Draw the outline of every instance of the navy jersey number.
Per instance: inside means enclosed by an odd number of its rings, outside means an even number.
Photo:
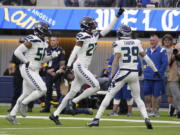
[[[93,52],[94,51],[96,47],[96,43],[94,44],[89,44],[88,49],[86,53],[86,56],[92,56]]]
[[[44,58],[46,49],[44,48],[38,48],[36,55],[38,56],[34,59],[37,61],[39,61],[43,59]]]
[[[132,60],[133,63],[137,63],[138,61],[138,55],[139,51],[138,47],[134,47],[130,48],[131,47],[122,47],[121,49],[122,51],[126,51],[124,54],[124,58],[126,59],[123,59],[123,63],[130,63]],[[133,57],[133,60],[131,56],[134,56],[136,57]]]

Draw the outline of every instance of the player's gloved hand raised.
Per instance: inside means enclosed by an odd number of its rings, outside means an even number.
[[[116,15],[118,17],[120,17],[123,13],[125,10],[121,7],[120,7]]]
[[[161,79],[162,78],[161,74],[157,71],[158,72],[154,72],[154,77],[157,77]]]

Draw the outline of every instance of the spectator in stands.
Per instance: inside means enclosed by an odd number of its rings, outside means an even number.
[[[160,7],[173,7],[173,1],[175,0],[160,0]]]
[[[151,47],[147,48],[146,53],[150,58],[153,62],[158,70],[161,74],[162,78],[159,78],[155,77],[153,72],[147,64],[147,63],[144,62],[144,88],[145,102],[149,116],[158,117],[159,115],[159,106],[161,99],[161,95],[165,94],[164,93],[164,83],[165,73],[168,63],[168,59],[166,50],[160,46],[158,44],[159,39],[157,35],[151,35],[150,38],[150,46]]]
[[[139,1],[142,5],[142,7],[146,7],[146,5],[151,3],[151,0],[139,0]]]
[[[92,7],[96,6],[96,1],[98,0],[78,0],[80,8],[81,7]]]
[[[110,7],[115,6],[116,2],[116,0],[97,0],[96,3],[97,6],[100,7]]]
[[[136,0],[119,0],[119,6],[126,7],[136,7]]]
[[[16,71],[16,65],[12,62],[11,61],[8,65],[8,67],[3,74],[5,76],[14,76],[14,75]]]
[[[174,109],[176,109],[178,119],[179,117],[180,119],[180,82],[179,84],[180,79],[180,75],[178,73],[178,69],[179,71],[178,67],[180,63],[180,46],[176,45],[174,49],[170,48],[172,49],[170,50],[168,56],[169,60],[169,64],[167,72],[167,87],[171,93],[173,98],[173,107],[171,104],[171,109],[169,113],[170,116],[173,116],[174,112]],[[169,41],[166,41],[168,37],[168,35],[165,35],[162,41],[163,43],[164,41],[164,45],[168,43],[165,43]]]
[[[79,1],[77,0],[64,0],[65,5],[68,7],[78,7],[79,5]]]
[[[59,42],[57,37],[51,37],[50,40],[50,47],[48,51],[49,52],[53,51],[55,50],[60,52],[59,56],[55,58],[48,62],[48,65],[46,73],[46,80],[45,78],[46,82],[47,90],[45,101],[45,108],[39,112],[50,112],[50,108],[51,104],[50,102],[52,97],[52,93],[53,89],[52,88],[53,84],[55,84],[55,86],[57,94],[57,101],[58,101],[61,95],[60,90],[60,79],[58,79],[54,80],[55,76],[56,76],[56,72],[59,68],[64,67],[65,63],[65,53],[61,46],[59,46]]]

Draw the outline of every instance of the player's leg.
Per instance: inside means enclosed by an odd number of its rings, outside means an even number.
[[[34,101],[39,98],[46,94],[47,90],[46,86],[43,80],[39,74],[39,73],[31,71],[27,69],[26,71],[27,75],[27,78],[28,82],[27,82],[30,88],[33,90],[31,94],[22,101],[22,104],[26,105],[30,103],[32,101]]]
[[[114,96],[123,86],[125,84],[124,81],[119,81],[121,82],[117,82],[114,87],[109,90],[102,102],[99,109],[98,110],[98,111],[95,117],[92,121],[87,124],[87,125],[91,127],[94,126],[99,126],[99,120],[102,116],[105,110],[110,103],[110,102]]]
[[[145,121],[145,123],[147,127],[147,129],[151,129],[153,128],[149,119],[148,116],[145,105],[143,101],[140,96],[140,88],[138,76],[137,74],[137,78],[133,78],[132,76],[132,80],[134,81],[129,82],[130,89],[132,90],[132,96],[138,107]],[[134,76],[136,76],[135,74]]]
[[[67,104],[69,100],[71,100],[77,93],[80,89],[82,85],[82,82],[81,82],[75,72],[75,79],[72,81],[70,90],[67,94],[62,100],[62,101],[58,107],[54,112],[55,113],[52,113],[49,117],[49,119],[53,121],[56,125],[61,125],[61,122],[59,120],[59,114],[63,111]]]
[[[121,90],[117,92],[113,98],[113,107],[112,112],[111,112],[107,115],[112,116],[118,116],[119,111],[120,109],[119,105],[121,101],[122,95],[122,90]]]
[[[147,118],[148,118],[147,112],[145,106],[145,105],[140,96],[140,91],[139,80],[131,82],[130,81],[129,85],[132,91],[132,96],[138,107],[144,119]]]
[[[19,124],[16,120],[16,115],[19,109],[19,105],[21,101],[25,98],[31,93],[31,89],[29,89],[29,88],[26,81],[24,79],[23,82],[23,91],[19,98],[18,99],[15,105],[9,114],[6,118],[7,120],[11,122],[11,123],[17,125],[15,124]]]
[[[86,83],[91,86],[91,87],[87,89],[81,94],[77,97],[72,100],[74,103],[77,103],[81,100],[89,96],[90,96],[96,92],[100,89],[100,86],[98,81],[90,71],[79,64],[77,64],[75,70],[75,71],[84,83]]]

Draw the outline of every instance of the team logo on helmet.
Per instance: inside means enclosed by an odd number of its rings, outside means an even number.
[[[39,22],[35,24],[34,25],[34,34],[39,36],[42,37],[49,36],[51,33],[50,28],[48,24],[44,22]]]
[[[130,37],[132,33],[132,31],[130,27],[126,25],[122,25],[122,27],[121,25],[117,31],[117,36],[120,37]]]
[[[97,22],[92,18],[87,16],[87,17],[82,18],[82,20],[80,22],[80,26],[82,31],[90,32],[91,33],[96,30],[97,26]]]

